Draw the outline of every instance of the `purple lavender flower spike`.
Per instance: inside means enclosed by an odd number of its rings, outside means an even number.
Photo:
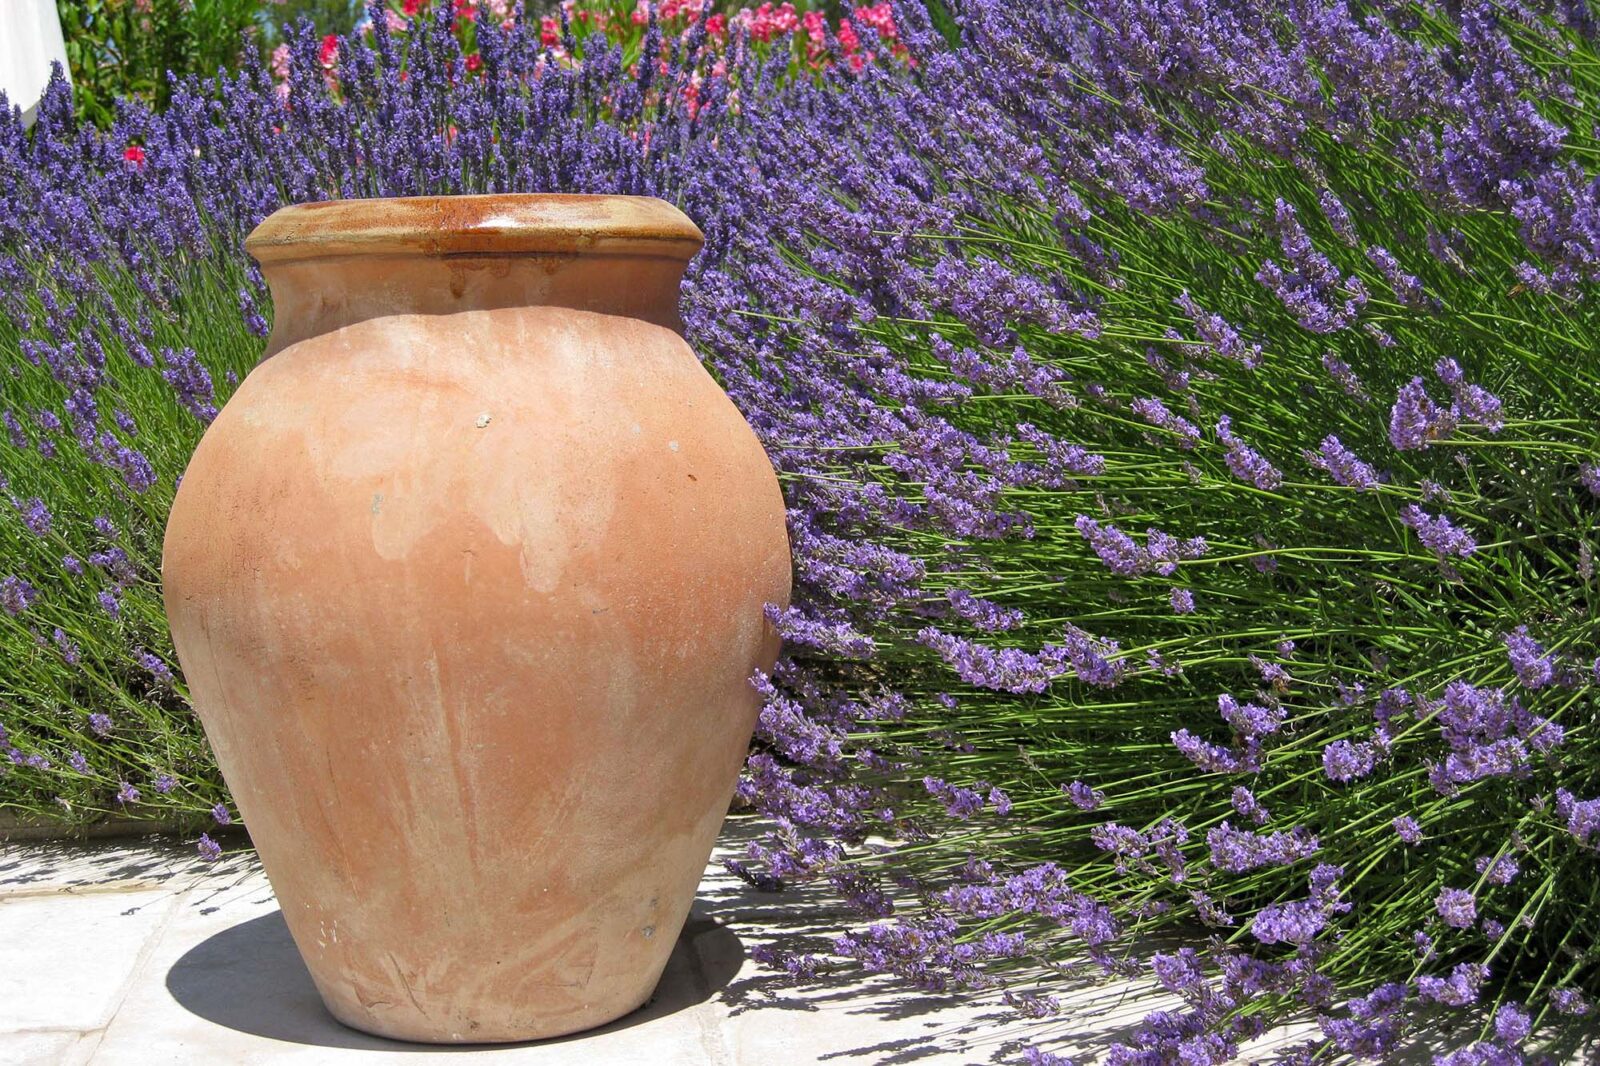
[[[1342,360],[1332,351],[1326,351],[1320,359],[1324,368],[1346,394],[1363,402],[1370,402],[1370,397],[1359,378],[1346,362]]]
[[[1414,504],[1407,504],[1401,509],[1400,516],[1403,523],[1415,530],[1423,545],[1436,553],[1442,561],[1450,556],[1467,557],[1476,550],[1476,540],[1470,533],[1456,527],[1445,516],[1432,516]]]
[[[1424,837],[1421,827],[1415,818],[1407,815],[1402,815],[1393,819],[1392,827],[1401,840],[1409,846],[1415,846],[1421,843]]]
[[[1390,443],[1398,450],[1404,451],[1424,449],[1434,442],[1448,436],[1454,430],[1454,424],[1448,411],[1441,408],[1428,397],[1422,378],[1414,376],[1399,392],[1391,411],[1389,430]]]
[[[1476,1001],[1483,983],[1489,976],[1488,966],[1475,963],[1461,963],[1454,967],[1448,978],[1442,978],[1431,975],[1424,975],[1417,978],[1415,984],[1420,997],[1446,1006],[1464,1007]],[[1468,921],[1466,928],[1470,928],[1472,922]]]
[[[1475,869],[1490,885],[1503,885],[1511,883],[1517,876],[1520,871],[1519,863],[1510,855],[1502,855],[1497,858],[1490,856],[1479,857],[1475,862]]]
[[[952,785],[944,781],[930,776],[923,779],[924,789],[942,803],[949,815],[959,820],[968,820],[983,809],[984,799],[980,793],[971,789]]]
[[[1590,845],[1600,830],[1600,798],[1579,801],[1568,789],[1557,789],[1555,807],[1557,816],[1565,820],[1568,833],[1581,844]]]
[[[1242,873],[1264,867],[1288,865],[1317,853],[1320,846],[1317,838],[1301,826],[1287,832],[1261,834],[1233,829],[1227,821],[1207,832],[1207,839],[1212,862],[1219,870],[1230,873]]]
[[[1419,278],[1405,271],[1393,254],[1383,247],[1374,245],[1367,249],[1368,257],[1382,274],[1399,301],[1406,306],[1420,310],[1426,306],[1425,290]]]
[[[1201,431],[1193,423],[1175,414],[1161,400],[1151,397],[1134,399],[1130,406],[1135,414],[1149,424],[1168,430],[1177,435],[1179,446],[1186,450],[1193,449],[1201,438]]]
[[[1218,696],[1218,709],[1221,716],[1240,736],[1247,738],[1269,735],[1278,731],[1284,721],[1285,713],[1281,707],[1265,706],[1249,703],[1241,703],[1231,695],[1226,693]]]
[[[1564,987],[1552,990],[1550,997],[1551,1006],[1557,1013],[1570,1016],[1583,1016],[1589,1014],[1592,1009],[1590,1002],[1583,992],[1574,988]]]
[[[1081,781],[1074,781],[1060,788],[1077,808],[1084,811],[1092,811],[1098,808],[1105,800],[1105,793],[1090,786]]]
[[[1327,915],[1322,907],[1309,899],[1282,904],[1269,905],[1257,913],[1251,924],[1251,933],[1263,944],[1287,943],[1302,946],[1310,944],[1327,925]]]
[[[1343,277],[1330,260],[1316,248],[1299,221],[1294,207],[1281,199],[1276,202],[1275,216],[1285,265],[1268,258],[1255,276],[1257,281],[1276,295],[1304,329],[1317,334],[1331,333],[1349,327],[1357,321],[1368,298],[1359,278],[1353,275]]]
[[[172,672],[170,667],[159,657],[143,649],[135,649],[133,657],[135,661],[151,675],[159,683],[167,683],[172,681]]]
[[[1247,344],[1236,329],[1221,316],[1206,311],[1185,291],[1177,298],[1176,302],[1193,324],[1200,338],[1210,350],[1221,356],[1238,362],[1248,369],[1256,369],[1262,362],[1262,348],[1260,344]]]
[[[52,638],[64,662],[70,666],[78,665],[81,655],[81,650],[77,642],[70,639],[62,628],[56,626],[52,632]]]
[[[1445,357],[1439,360],[1435,368],[1437,376],[1451,389],[1454,399],[1451,410],[1451,419],[1455,422],[1473,422],[1481,425],[1490,432],[1498,432],[1504,425],[1501,400],[1479,385],[1468,383],[1458,363],[1453,358]]]
[[[1446,925],[1459,929],[1471,928],[1475,924],[1477,915],[1475,899],[1470,891],[1464,889],[1446,888],[1441,890],[1435,900],[1435,909]]]
[[[1206,741],[1184,728],[1171,733],[1171,740],[1181,754],[1203,770],[1218,773],[1232,773],[1259,769],[1259,742],[1245,747],[1242,752]]]
[[[1241,480],[1249,482],[1265,492],[1278,488],[1283,480],[1281,472],[1259,453],[1247,445],[1231,431],[1231,416],[1224,415],[1217,421],[1216,430],[1218,438],[1227,448],[1226,462],[1231,472]]]
[[[25,580],[15,575],[9,575],[0,580],[0,609],[14,617],[27,610],[39,598],[35,588]]]
[[[1356,743],[1346,740],[1337,740],[1324,747],[1322,760],[1325,774],[1330,780],[1343,783],[1369,776],[1377,765],[1377,753],[1372,744],[1364,742]]]
[[[1251,790],[1242,785],[1232,787],[1230,802],[1235,812],[1258,825],[1265,824],[1270,818],[1270,813],[1260,802]]]
[[[1517,1046],[1527,1039],[1531,1032],[1531,1018],[1520,1003],[1508,1002],[1500,1007],[1495,1016],[1495,1030],[1497,1039],[1506,1045]]]
[[[1551,683],[1555,676],[1555,664],[1543,647],[1529,635],[1528,627],[1524,625],[1502,636],[1513,670],[1523,685],[1531,690],[1537,690]]]
[[[1379,480],[1375,470],[1342,444],[1337,436],[1329,435],[1323,439],[1318,452],[1306,451],[1306,459],[1313,466],[1326,472],[1339,485],[1365,491],[1378,487]]]
[[[43,537],[49,534],[53,526],[53,516],[43,500],[36,496],[24,501],[14,500],[13,505],[21,516],[24,526],[35,536]]]

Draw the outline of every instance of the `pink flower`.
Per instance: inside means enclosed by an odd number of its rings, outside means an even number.
[[[552,16],[546,16],[541,19],[541,43],[547,47],[553,47],[559,45],[561,38],[560,29],[558,20]]]
[[[638,1],[632,13],[632,21],[637,25],[644,25],[649,22],[650,9],[648,0],[638,0]]]
[[[333,69],[337,64],[339,39],[337,34],[328,34],[322,40],[319,56],[320,63],[326,69]]]
[[[769,2],[763,3],[753,11],[747,8],[742,10],[735,16],[735,20],[747,25],[751,36],[762,42],[769,42],[773,37],[793,31],[800,25],[800,19],[792,3],[787,0],[776,8]]]
[[[291,58],[289,46],[285,43],[277,46],[273,51],[270,58],[270,67],[273,77],[279,81],[285,81],[289,76]]]
[[[698,21],[704,11],[704,0],[661,0],[657,9],[658,17],[662,20],[686,19],[691,23]]]
[[[860,40],[853,26],[847,21],[841,21],[838,31],[838,36],[841,47],[847,55],[853,55],[860,50]]]
[[[871,6],[865,5],[857,7],[854,12],[855,18],[876,31],[884,40],[894,40],[897,36],[897,30],[889,0],[883,0],[879,4]]]
[[[702,83],[702,78],[698,71],[692,74],[688,83],[683,92],[683,97],[688,116],[692,119],[696,116],[700,107],[700,87]]]
[[[773,19],[778,33],[787,33],[796,29],[798,25],[798,18],[794,5],[786,0],[774,14]]]
[[[123,160],[136,168],[142,168],[146,161],[146,153],[140,145],[129,144],[123,151]]]

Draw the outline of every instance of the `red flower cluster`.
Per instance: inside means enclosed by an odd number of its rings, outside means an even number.
[[[653,16],[666,35],[682,37],[703,21],[708,47],[719,52],[725,45],[731,28],[743,29],[752,41],[769,45],[793,35],[797,63],[812,71],[822,70],[839,54],[857,72],[878,56],[866,48],[851,20],[871,28],[896,58],[910,63],[908,50],[900,43],[890,0],[858,6],[831,31],[828,17],[815,9],[802,14],[791,0],[743,8],[730,16],[720,13],[707,14],[708,0],[638,0],[624,18],[597,0],[562,0],[562,7],[571,23],[628,47],[638,45]],[[460,40],[468,73],[481,73],[485,64],[475,45],[480,16],[509,28],[516,18],[513,0],[438,0],[452,4],[452,29]],[[435,8],[435,0],[389,0],[386,23],[390,33],[407,33],[415,20]],[[539,18],[539,40],[563,64],[574,61],[564,48],[560,19],[554,15]],[[330,86],[336,85],[339,60],[339,37],[331,33],[322,39],[318,59]],[[289,60],[286,44],[272,54],[272,73],[280,85],[280,94],[286,97]],[[691,115],[697,108],[701,86],[699,76],[683,89]],[[710,77],[722,77],[725,64],[718,58]],[[371,33],[370,22],[357,28]],[[662,63],[669,46],[663,42]]]

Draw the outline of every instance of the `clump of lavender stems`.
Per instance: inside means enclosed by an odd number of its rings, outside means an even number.
[[[770,224],[735,241],[686,293],[687,322],[781,469],[798,547],[795,615],[855,635],[858,651],[843,658],[822,631],[797,625],[766,689],[789,713],[765,718],[744,793],[779,824],[740,866],[747,874],[830,881],[876,922],[837,941],[837,956],[928,988],[964,988],[1047,1014],[1067,966],[1153,979],[1184,1002],[1111,1049],[1109,1062],[1226,1062],[1277,1018],[1317,1018],[1322,1035],[1289,1059],[1385,1058],[1406,1047],[1444,1049],[1437,1026],[1465,1026],[1440,1062],[1521,1062],[1560,1044],[1564,1011],[1593,999],[1600,758],[1589,731],[1600,629],[1592,620],[1596,378],[1584,286],[1595,279],[1596,191],[1581,175],[1598,142],[1584,109],[1600,97],[1589,21],[1478,4],[1418,21],[1396,8],[1107,1],[1064,6],[965,5],[961,50],[923,56],[916,77],[805,88],[739,126],[753,178],[741,210]],[[1143,946],[1154,932],[1191,938],[1182,962]],[[809,974],[820,960],[775,952],[773,962]]]

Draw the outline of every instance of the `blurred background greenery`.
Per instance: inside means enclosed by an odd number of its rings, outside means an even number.
[[[265,60],[284,39],[284,28],[308,18],[320,34],[349,34],[367,15],[368,0],[57,0],[78,118],[106,128],[114,121],[117,97],[134,96],[160,109],[166,107],[171,93],[168,74],[213,76],[220,69],[235,70],[251,51]],[[821,10],[834,25],[857,5],[843,0],[791,0],[796,11]],[[579,9],[626,17],[635,5],[629,0],[576,0]],[[953,42],[956,34],[954,19],[945,1],[933,0],[927,6],[937,28]],[[732,15],[743,7],[760,7],[754,0],[708,0],[707,11]],[[529,18],[554,14],[560,0],[524,0]],[[388,5],[396,10],[430,8],[432,0],[410,4],[393,0]],[[457,7],[485,7],[482,1],[457,0]]]
[[[248,50],[265,56],[282,40],[282,27],[307,17],[324,33],[348,33],[365,13],[365,0],[57,0],[79,117],[105,127],[113,120],[117,96],[136,96],[162,108],[170,94],[167,73],[213,75],[220,68],[235,69]]]

